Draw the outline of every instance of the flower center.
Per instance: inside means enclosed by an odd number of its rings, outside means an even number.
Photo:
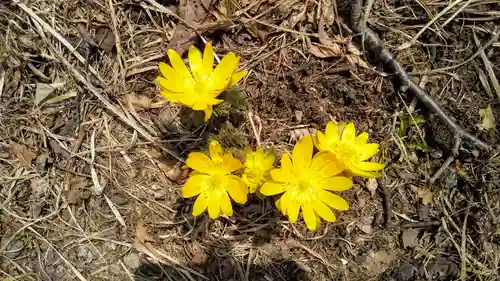
[[[317,200],[317,194],[313,184],[312,184],[311,180],[304,179],[300,179],[288,192],[290,192],[290,198],[294,198],[292,199],[296,201],[296,203],[300,205],[304,205],[312,203]]]
[[[204,185],[203,184],[203,189],[202,194],[205,194],[205,196],[215,199],[220,198],[224,192],[226,192],[225,188],[224,187],[224,178],[225,176],[221,174],[217,174],[210,177],[210,180],[206,181]]]
[[[334,147],[333,146],[331,151],[335,153],[336,157],[343,162],[347,164],[347,166],[353,165],[360,162],[361,155],[353,144],[340,141]]]

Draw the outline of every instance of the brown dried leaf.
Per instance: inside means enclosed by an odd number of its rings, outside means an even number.
[[[95,39],[95,43],[103,50],[108,53],[112,50],[116,43],[116,39],[114,34],[112,30],[109,28],[105,27],[101,27],[96,30]]]
[[[170,162],[164,161],[162,161],[158,163],[158,167],[160,168],[167,178],[174,182],[178,182],[180,180],[183,173],[182,167],[182,163],[178,161],[174,162],[175,161],[168,161]]]
[[[353,65],[357,65],[361,67],[366,68],[368,69],[369,67],[368,65],[360,56],[351,54],[347,54],[346,57],[347,60]]]
[[[154,238],[148,234],[148,227],[141,221],[139,221],[136,228],[136,234],[135,232],[136,238],[136,239],[142,243],[149,242],[153,242],[154,240]]]
[[[70,189],[66,196],[66,202],[69,204],[76,204],[82,201],[82,200],[86,200],[90,198],[91,194],[90,190],[87,188],[88,184],[87,179],[82,177],[75,177],[71,179],[70,184]]]
[[[303,19],[305,14],[306,14],[307,6],[301,3],[299,3],[300,7],[299,5],[296,9],[295,8],[291,15],[289,15],[287,19],[280,24],[281,27],[285,28],[292,29]]]
[[[162,102],[153,102],[149,97],[142,95],[130,94],[125,95],[123,99],[127,105],[129,102],[135,110],[145,110],[153,108],[159,108],[163,106],[165,102],[161,101]]]
[[[418,237],[419,231],[415,229],[408,229],[404,230],[401,236],[402,241],[404,249],[405,248],[410,247],[414,247],[418,245]]]
[[[433,192],[427,189],[420,189],[418,192],[418,197],[422,199],[422,203],[423,205],[427,205],[432,202],[433,198]]]
[[[315,135],[317,130],[318,129],[312,128],[299,128],[290,132],[290,142],[294,142],[298,141],[304,137],[306,136]]]
[[[28,166],[31,164],[32,160],[36,158],[37,156],[38,155],[34,152],[30,150],[24,145],[11,141],[10,144],[10,149],[9,154],[14,158],[18,160],[20,164],[24,166]]]
[[[324,58],[337,57],[342,55],[341,45],[335,43],[331,43],[334,45],[328,46],[327,46],[315,43],[312,43],[309,49],[309,52],[313,55],[319,58]]]

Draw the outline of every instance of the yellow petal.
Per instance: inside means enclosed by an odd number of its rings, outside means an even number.
[[[327,191],[321,190],[319,190],[318,193],[319,197],[324,203],[332,208],[340,210],[348,210],[349,206],[346,200],[339,196]]]
[[[219,142],[215,140],[211,140],[209,144],[209,152],[210,158],[214,161],[222,161],[222,158],[224,154],[223,149]]]
[[[330,120],[327,124],[325,132],[326,141],[331,142],[335,142],[339,141],[339,130],[338,125],[331,121]]]
[[[360,160],[363,161],[368,159],[378,153],[379,149],[379,145],[375,143],[370,143],[372,144],[364,144],[366,145],[362,146],[361,151],[362,154]]]
[[[242,70],[244,71],[237,72],[232,75],[231,78],[228,88],[230,88],[236,85],[242,78],[246,76],[248,72],[247,70]]]
[[[231,173],[240,169],[244,166],[243,165],[240,160],[237,159],[233,157],[232,153],[228,152],[224,154],[222,161],[222,168],[224,168],[227,173]]]
[[[214,61],[214,51],[211,42],[207,42],[204,48],[203,59],[203,63],[202,70],[200,74],[201,76],[205,76],[207,77],[212,73]]]
[[[377,178],[382,177],[382,174],[372,171],[364,171],[359,169],[355,167],[349,167],[350,172],[355,175],[367,178]]]
[[[185,93],[186,91],[183,86],[183,84],[179,83],[178,84],[176,80],[169,80],[160,76],[159,75],[156,79],[156,82],[158,86],[159,86],[161,90],[168,91],[175,93]]]
[[[275,181],[283,183],[290,182],[293,180],[293,175],[284,169],[282,168],[278,169],[274,169],[270,171],[271,178]]]
[[[316,137],[313,139],[314,143],[314,144],[319,151],[329,150],[329,147],[326,139],[324,134],[322,132],[318,131],[317,130]]]
[[[173,103],[179,103],[182,98],[182,94],[170,92],[171,91],[160,91],[160,93],[163,97],[165,99]]]
[[[336,221],[336,217],[332,211],[327,205],[320,201],[316,201],[313,206],[314,210],[318,216],[322,218],[326,221],[330,222],[334,222]]]
[[[181,193],[184,198],[190,198],[195,196],[199,194],[203,190],[203,186],[207,184],[210,179],[209,176],[203,175],[194,175],[189,178],[186,182],[182,188]]]
[[[309,169],[311,176],[313,173],[315,177],[319,179],[332,177],[340,173],[344,170],[344,166],[336,157],[333,153],[327,151],[317,152],[312,161]]]
[[[355,138],[355,144],[359,146],[364,145],[367,143],[369,135],[367,135],[369,134],[365,132],[363,133],[362,133]]]
[[[277,209],[280,210],[281,213],[285,215],[286,215],[284,211],[283,210],[282,204],[283,196],[281,196],[275,203]]]
[[[203,194],[201,194],[196,200],[193,207],[192,214],[193,216],[197,216],[203,213],[206,209],[208,205],[207,197]]]
[[[188,55],[188,59],[190,66],[191,72],[195,78],[196,80],[199,76],[199,74],[202,68],[203,61],[202,60],[202,56],[200,50],[193,45],[192,44],[189,48]]]
[[[188,79],[192,80],[192,77],[188,69],[181,58],[178,53],[171,49],[169,49],[167,53],[170,60],[170,62],[173,68],[177,75],[178,75],[184,79]]]
[[[282,154],[281,163],[281,168],[290,173],[293,173],[293,167],[289,154],[285,152],[285,153]]]
[[[353,184],[351,179],[348,178],[343,176],[339,176],[335,177],[332,177],[324,179],[319,182],[320,187],[323,189],[333,191],[343,191],[347,190],[351,188]]]
[[[190,168],[194,170],[202,173],[209,174],[211,173],[214,167],[212,160],[206,155],[200,152],[191,152],[188,156],[187,160],[186,161],[186,165]]]
[[[294,223],[297,221],[299,212],[300,212],[300,206],[296,201],[292,200],[287,200],[287,206],[286,208],[288,217],[289,217],[290,222]]]
[[[313,150],[313,146],[312,137],[310,136],[306,136],[303,138],[298,142],[296,144],[292,152],[292,158],[294,167],[299,170],[308,169],[311,162]]]
[[[169,65],[163,62],[160,62],[159,65],[159,70],[163,77],[167,79],[167,80],[171,80],[176,78],[176,74],[173,68]]]
[[[344,129],[342,133],[342,140],[348,142],[353,142],[355,138],[355,127],[353,123],[349,123]]]
[[[228,176],[228,181],[226,186],[225,187],[232,199],[236,202],[242,204],[246,203],[247,199],[248,190],[246,184],[239,177],[235,176]]]
[[[216,200],[216,198],[214,198],[210,197],[208,203],[208,210],[209,216],[211,219],[215,219],[219,217],[221,212],[220,200]]]
[[[360,170],[367,171],[377,171],[382,170],[385,166],[384,164],[373,162],[362,162],[357,165],[357,166]]]
[[[268,196],[276,195],[284,192],[285,190],[286,192],[286,186],[282,184],[276,182],[268,181],[269,182],[265,182],[260,189],[260,191],[263,195]]]
[[[231,216],[233,215],[233,211],[231,202],[229,197],[227,193],[225,192],[224,192],[221,197],[221,199],[220,201],[222,213],[227,216]]]
[[[229,84],[232,75],[236,68],[239,61],[239,57],[237,57],[234,53],[230,52],[222,58],[220,62],[215,69],[212,75],[212,78],[219,83],[220,83],[220,87],[226,88]]]
[[[262,166],[266,171],[272,169],[274,167],[275,157],[273,154],[267,154],[263,160]]]
[[[204,118],[204,122],[206,122],[211,118],[213,111],[213,107],[212,105],[208,105],[206,109],[204,110],[205,116]]]
[[[302,207],[302,212],[304,219],[305,223],[309,230],[314,231],[319,225],[317,222],[317,217],[311,205],[305,205],[303,206]]]

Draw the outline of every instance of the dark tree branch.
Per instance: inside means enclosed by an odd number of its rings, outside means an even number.
[[[442,122],[446,124],[449,130],[455,136],[455,142],[452,149],[453,154],[456,156],[462,141],[467,140],[477,147],[487,152],[491,150],[491,147],[466,131],[451,118],[439,105],[433,98],[417,85],[413,82],[411,78],[405,70],[395,59],[391,52],[385,48],[383,43],[377,35],[377,34],[363,24],[362,16],[363,10],[363,0],[351,0],[351,27],[357,33],[361,34],[364,49],[373,53],[382,64],[386,72],[394,74],[396,76],[400,86],[399,91],[403,92],[408,92],[416,97],[428,110],[436,115]]]

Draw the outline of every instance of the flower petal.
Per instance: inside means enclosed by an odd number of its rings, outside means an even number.
[[[320,187],[325,190],[336,191],[344,191],[350,189],[353,185],[353,184],[352,180],[346,177],[342,176],[335,176],[337,177],[332,177],[324,179],[323,180],[319,182]]]
[[[218,82],[217,83],[218,87],[223,89],[228,87],[232,75],[236,68],[239,61],[239,57],[237,57],[234,53],[230,52],[222,58],[220,62],[215,69],[212,75],[212,79]]]
[[[319,197],[324,203],[332,208],[340,210],[348,210],[349,206],[346,200],[341,197],[330,192],[329,191],[319,190],[318,193],[319,193]]]
[[[208,210],[209,216],[211,219],[215,219],[219,217],[221,212],[220,197],[218,201],[217,198],[211,197],[210,196],[208,203]]]
[[[203,188],[208,182],[209,184],[210,177],[206,175],[192,175],[186,182],[183,186],[181,190],[181,193],[184,198],[190,198],[195,196],[201,193],[201,191],[205,188]]]
[[[228,152],[226,152],[223,157],[222,160],[222,167],[227,173],[231,173],[240,169],[244,166],[243,165],[240,160],[237,159],[233,157],[232,153]]]
[[[263,195],[268,196],[276,195],[281,193],[285,192],[287,188],[287,186],[277,182],[267,181],[269,182],[265,182],[260,189],[260,191]]]
[[[310,136],[305,136],[305,137],[295,144],[295,145],[292,152],[292,158],[294,167],[299,170],[308,169],[311,162],[313,151],[313,146],[312,137]]]
[[[367,171],[377,171],[382,170],[385,166],[385,165],[380,163],[374,162],[360,162],[357,166],[360,170]]]
[[[176,78],[176,74],[173,68],[169,65],[163,62],[160,62],[159,65],[159,70],[163,77],[167,79],[167,80],[171,80]]]
[[[178,53],[171,49],[169,49],[167,53],[171,64],[173,68],[177,75],[178,75],[184,79],[188,79],[192,80],[192,77],[188,69],[181,58]]]
[[[187,160],[186,161],[186,165],[190,168],[194,170],[202,173],[209,174],[211,173],[214,167],[212,160],[205,154],[200,152],[191,152],[188,156]]]
[[[367,143],[369,135],[367,134],[369,133],[364,132],[362,133],[355,138],[355,144],[359,146],[365,145]]]
[[[205,115],[204,118],[204,122],[206,122],[211,118],[213,111],[213,107],[212,105],[208,105],[206,109],[204,111]]]
[[[196,200],[193,207],[192,214],[194,216],[198,216],[203,213],[206,209],[208,205],[207,197],[203,194],[201,194]]]
[[[219,142],[215,140],[211,140],[209,144],[209,152],[210,158],[214,161],[222,161],[222,158],[224,154],[223,149]]]
[[[233,200],[238,203],[242,204],[246,203],[247,199],[248,189],[243,181],[239,177],[235,176],[228,176],[227,183],[226,187],[225,188]]]
[[[290,173],[293,173],[293,167],[292,162],[288,153],[287,154],[286,152],[282,154],[281,159],[281,168]]]
[[[283,200],[283,196],[282,196],[276,200],[275,204],[277,209],[280,210],[281,213],[285,215],[286,215],[284,211],[283,210],[282,204]]]
[[[286,183],[291,181],[293,179],[293,175],[282,168],[278,169],[274,169],[270,171],[271,178],[275,181],[282,183]]]
[[[268,171],[274,167],[275,158],[274,154],[270,153],[269,153],[264,157],[263,161],[262,166],[266,171]]]
[[[292,200],[287,200],[287,208],[286,206],[287,213],[289,220],[291,223],[295,223],[297,221],[300,210],[300,206],[296,201]]]
[[[203,63],[202,56],[200,50],[193,45],[192,44],[189,48],[188,53],[188,59],[190,66],[191,72],[193,75],[195,79],[197,79],[202,68]]]
[[[202,69],[200,73],[199,72],[200,76],[204,76],[207,77],[212,73],[214,61],[214,51],[211,42],[207,42],[204,48]]]
[[[302,212],[307,228],[312,231],[316,230],[316,229],[319,225],[317,222],[317,220],[315,212],[310,204],[302,206]]]
[[[378,178],[382,177],[382,174],[372,171],[364,171],[359,169],[355,167],[349,167],[349,169],[353,175],[359,176],[367,178]]]
[[[336,158],[335,154],[328,151],[317,152],[313,158],[311,164],[309,168],[310,174],[314,174],[315,177],[319,179],[332,177],[338,174],[344,170],[344,165]]]
[[[313,141],[316,147],[319,151],[329,150],[329,147],[325,136],[322,132],[318,131],[317,130],[316,136]]]
[[[233,211],[231,202],[227,192],[224,192],[221,197],[220,202],[222,213],[227,216],[231,216],[233,215]]]
[[[181,94],[185,93],[186,91],[181,83],[177,83],[177,81],[175,80],[169,80],[160,76],[159,76],[157,77],[156,78],[156,82],[158,86],[159,86],[161,90]]]
[[[370,158],[379,152],[379,145],[375,143],[371,143],[369,144],[365,144],[361,149],[362,154],[360,160],[362,161],[366,160]]]
[[[332,211],[327,205],[320,201],[318,201],[314,203],[313,207],[317,215],[322,218],[326,221],[330,222],[334,222],[336,221],[336,217]]]
[[[342,133],[342,140],[348,142],[352,142],[354,141],[356,132],[355,131],[355,127],[353,123],[348,123],[350,124],[347,124]]]
[[[232,74],[229,84],[228,88],[230,88],[236,85],[242,78],[246,76],[248,72],[247,70],[242,70],[244,71],[237,72]]]
[[[331,121],[329,121],[326,126],[325,133],[326,141],[331,142],[335,142],[339,141],[339,130],[338,125]]]

